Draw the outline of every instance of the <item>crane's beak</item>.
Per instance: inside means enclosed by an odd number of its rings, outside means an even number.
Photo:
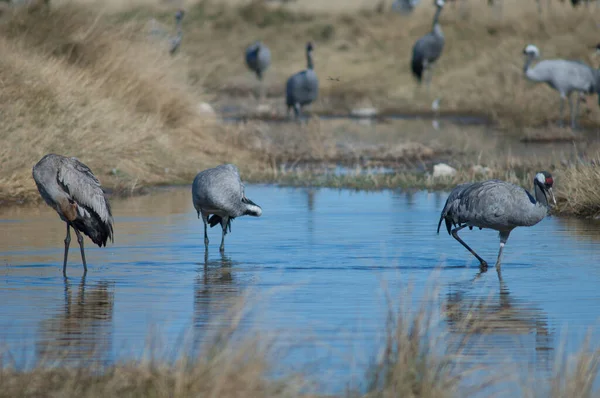
[[[548,190],[548,191],[550,194],[554,203],[555,206],[557,203],[554,195],[553,192],[552,188],[550,187]]]

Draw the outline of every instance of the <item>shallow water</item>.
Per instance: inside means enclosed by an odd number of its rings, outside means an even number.
[[[161,190],[150,195],[112,201],[115,218],[115,244],[101,249],[85,239],[89,272],[84,280],[76,239],[72,241],[66,281],[61,272],[65,227],[53,210],[45,206],[33,209],[11,208],[0,211],[0,303],[0,339],[20,366],[39,356],[75,361],[92,355],[103,364],[142,355],[149,339],[166,354],[179,351],[182,339],[191,339],[195,348],[205,341],[249,289],[260,298],[241,328],[283,333],[278,344],[293,344],[286,362],[297,369],[307,366],[319,370],[324,385],[334,392],[354,378],[360,377],[379,344],[387,309],[384,285],[397,306],[405,302],[400,293],[410,287],[413,309],[423,302],[443,302],[447,321],[438,326],[452,335],[461,335],[467,310],[487,326],[478,339],[464,348],[465,364],[496,364],[512,360],[526,368],[547,372],[562,341],[570,354],[580,348],[588,329],[597,340],[600,311],[600,223],[551,217],[530,228],[516,229],[510,236],[504,256],[502,285],[493,270],[476,278],[479,267],[467,251],[444,232],[436,235],[438,216],[447,194],[441,193],[383,191],[370,193],[323,189],[315,190],[248,185],[247,196],[264,208],[262,218],[245,217],[234,220],[223,257],[219,252],[220,230],[211,228],[209,253],[205,259],[201,225],[192,206],[189,188]],[[498,249],[498,238],[493,231],[464,231],[461,236],[492,264]],[[438,288],[433,295],[425,293],[432,284]]]

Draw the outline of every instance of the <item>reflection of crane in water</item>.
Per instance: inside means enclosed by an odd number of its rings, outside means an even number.
[[[64,283],[65,301],[64,306],[55,316],[41,321],[39,331],[40,335],[36,344],[36,353],[39,360],[55,360],[79,363],[89,361],[102,364],[109,363],[112,343],[112,330],[114,303],[114,289],[108,282],[102,281],[86,289],[85,274],[80,282],[75,296],[73,295],[68,277],[64,277]]]
[[[534,334],[534,351],[536,366],[541,370],[550,370],[552,365],[551,351],[553,350],[551,332],[549,328],[547,315],[540,309],[511,297],[507,286],[501,279],[498,300],[488,297],[478,297],[467,293],[465,288],[448,292],[445,307],[446,317],[450,332],[464,336],[460,338],[464,343],[463,354],[469,355],[471,351],[475,356],[479,353],[491,354],[493,349],[502,345],[503,352],[507,345],[516,352],[530,357],[529,353],[518,352],[522,349],[527,350],[531,345],[516,337]]]
[[[230,257],[220,254],[220,259],[209,261],[208,256],[208,252],[205,252],[203,269],[198,271],[198,275],[195,280],[194,297],[194,313],[193,318],[194,340],[194,351],[197,351],[205,338],[207,333],[212,331],[220,325],[211,324],[211,321],[217,320],[224,315],[227,311],[231,309],[231,302],[240,297],[241,289],[235,284],[235,280],[231,271],[232,261]]]

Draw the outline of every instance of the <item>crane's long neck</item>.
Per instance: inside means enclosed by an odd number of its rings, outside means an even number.
[[[439,24],[439,17],[441,13],[443,7],[438,6],[436,12],[434,16],[432,25],[432,29],[434,32],[439,31],[441,32],[441,28]]]
[[[537,204],[543,205],[545,208],[549,208],[549,205],[547,196],[543,189],[539,186],[537,182],[534,181],[534,188],[535,196]]]
[[[307,68],[312,70],[313,68],[314,70],[314,66],[312,54],[312,50],[308,50],[306,51],[307,63]]]
[[[533,62],[534,57],[530,55],[526,55],[523,70],[526,75],[532,62]]]

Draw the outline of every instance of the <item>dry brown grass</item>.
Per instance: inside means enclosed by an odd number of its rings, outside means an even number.
[[[436,70],[430,94],[418,89],[409,69],[411,48],[416,39],[430,30],[433,8],[426,2],[409,17],[389,12],[377,13],[373,3],[364,11],[345,6],[345,2],[331,2],[326,13],[307,10],[308,6],[268,6],[261,2],[244,2],[244,6],[228,7],[226,2],[212,2],[207,0],[190,7],[185,23],[186,35],[183,51],[191,60],[192,81],[214,93],[247,94],[256,87],[256,81],[243,63],[243,50],[253,40],[262,39],[272,48],[273,64],[265,77],[273,105],[283,112],[283,94],[285,79],[305,66],[303,44],[312,39],[316,44],[315,56],[316,68],[321,80],[320,99],[314,109],[341,111],[367,104],[409,112],[428,112],[434,97],[442,97],[442,111],[486,115],[506,126],[544,125],[558,116],[558,95],[550,88],[525,81],[522,70],[522,48],[529,43],[534,43],[541,49],[543,57],[575,58],[594,64],[590,48],[596,44],[598,35],[595,12],[580,8],[575,10],[566,2],[553,4],[551,11],[538,16],[535,1],[504,0],[504,15],[500,21],[485,2],[472,0],[467,3],[467,17],[452,5],[448,4],[441,18],[447,44]],[[596,125],[600,112],[593,99],[581,120],[583,124]],[[148,14],[141,11],[128,17],[147,18]],[[340,81],[330,81],[327,77],[340,77]]]
[[[565,166],[569,181],[561,179],[560,198],[579,198],[559,210],[588,216],[597,198],[590,187],[597,186],[594,173],[586,172],[578,179],[562,153],[545,156],[498,151],[498,140],[484,134],[474,137],[462,127],[446,127],[439,131],[380,125],[361,130],[346,121],[338,124],[313,120],[306,125],[252,123],[226,126],[196,111],[199,101],[227,103],[233,94],[244,94],[243,106],[251,110],[256,100],[248,96],[256,85],[255,78],[246,70],[242,57],[244,47],[257,37],[266,41],[273,50],[273,65],[267,74],[268,102],[281,111],[284,78],[304,66],[302,43],[309,39],[317,42],[316,60],[323,90],[316,109],[344,112],[355,106],[375,105],[410,112],[427,112],[434,96],[442,96],[442,112],[482,113],[507,126],[543,124],[557,115],[558,97],[547,87],[531,85],[522,79],[520,51],[525,42],[535,42],[545,55],[588,59],[590,45],[596,42],[594,14],[558,4],[539,20],[534,2],[523,4],[506,0],[504,17],[499,22],[483,2],[468,2],[469,18],[449,4],[441,17],[448,45],[436,71],[431,96],[417,89],[407,66],[413,41],[429,29],[432,9],[423,5],[411,17],[373,11],[375,6],[356,0],[351,7],[337,0],[314,12],[307,4],[278,7],[251,1],[236,2],[194,1],[156,3],[148,0],[94,3],[84,0],[54,1],[51,9],[5,11],[0,22],[0,77],[3,126],[0,132],[0,201],[40,200],[30,175],[32,165],[45,153],[54,152],[78,157],[92,168],[106,187],[129,192],[151,184],[188,183],[198,170],[222,162],[237,162],[247,180],[373,189],[406,186],[435,189],[447,188],[466,179],[503,178],[529,186],[532,169],[548,169],[560,175]],[[146,21],[154,16],[170,27],[173,7],[186,7],[184,44],[177,58],[165,55],[165,44],[148,38]],[[353,175],[331,177],[289,169],[289,165],[338,163],[361,168]],[[533,141],[574,137],[564,130],[504,129],[504,135]],[[422,172],[441,159],[460,170],[453,179],[432,179]],[[381,165],[407,171],[392,175],[375,175],[368,170]],[[478,175],[470,168],[477,163],[492,168],[490,175]],[[594,105],[582,120],[589,125],[599,115]],[[578,136],[589,154],[596,147]],[[327,76],[341,77],[340,81],[327,80]],[[590,184],[575,185],[579,179]]]
[[[99,14],[76,4],[65,4],[50,11],[18,9],[9,11],[0,22],[0,80],[3,86],[0,92],[3,125],[0,131],[0,161],[2,168],[0,179],[0,200],[36,199],[37,195],[31,175],[31,168],[44,154],[51,152],[78,157],[92,168],[106,187],[134,189],[141,185],[185,180],[204,167],[225,160],[246,159],[246,163],[252,164],[243,150],[225,147],[217,138],[223,129],[212,120],[195,113],[201,97],[191,92],[185,81],[186,66],[165,54],[164,47],[159,47],[138,34],[140,28],[133,23],[115,27]]]
[[[571,165],[561,172],[561,185],[558,191],[557,200],[559,203],[558,210],[560,213],[572,215],[597,218],[600,214],[600,167],[597,159],[589,163]]]

